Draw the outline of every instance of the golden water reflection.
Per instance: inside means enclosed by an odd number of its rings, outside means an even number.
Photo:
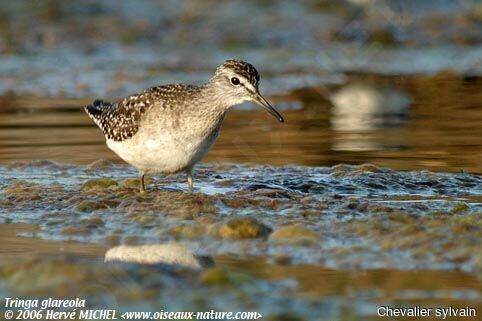
[[[461,170],[482,174],[482,110],[479,105],[482,100],[481,81],[477,78],[466,78],[448,73],[434,76],[381,76],[351,75],[348,82],[355,83],[361,80],[375,88],[389,87],[407,93],[411,100],[398,122],[380,125],[378,120],[372,119],[373,126],[351,127],[350,123],[344,123],[336,109],[326,98],[325,90],[313,88],[271,98],[275,105],[295,101],[302,102],[302,109],[283,112],[287,122],[281,125],[265,113],[257,109],[250,111],[234,109],[227,117],[218,141],[205,160],[211,162],[248,162],[280,165],[293,164],[320,166],[348,163],[357,164],[367,162],[396,169],[422,169],[457,172]],[[72,163],[88,163],[100,158],[119,160],[105,145],[103,136],[80,108],[90,100],[42,99],[31,97],[2,97],[0,101],[0,163],[38,159],[47,159]],[[388,96],[381,108],[391,109],[390,103],[398,103],[396,97]],[[356,114],[360,106],[355,105],[349,113]],[[339,88],[328,88],[333,93]]]
[[[223,255],[215,258],[215,264],[219,267],[223,267],[251,275],[258,279],[276,282],[286,280],[294,281],[296,286],[290,291],[292,295],[314,302],[336,298],[342,298],[346,304],[347,311],[353,311],[355,305],[364,306],[363,313],[371,320],[379,319],[376,315],[376,308],[383,305],[394,307],[445,307],[463,308],[467,306],[481,311],[482,303],[477,298],[482,292],[482,281],[475,275],[459,271],[401,270],[376,269],[372,270],[336,270],[314,265],[289,265],[268,263],[266,259],[244,258]],[[24,224],[0,224],[0,260],[4,263],[17,260],[26,260],[30,258],[63,255],[74,255],[90,260],[103,261],[105,252],[110,248],[106,245],[59,241],[52,241],[16,236],[22,232],[35,232],[36,226]],[[450,320],[461,320],[468,319],[454,317]],[[403,320],[414,320],[418,318],[403,318]],[[438,320],[434,317],[426,320]]]

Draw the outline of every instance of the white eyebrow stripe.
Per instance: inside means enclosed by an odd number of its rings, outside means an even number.
[[[244,84],[243,82],[243,86],[245,86],[245,87],[249,92],[254,93],[256,92],[256,88],[249,82],[245,82]]]

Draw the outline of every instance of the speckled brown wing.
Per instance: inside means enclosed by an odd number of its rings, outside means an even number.
[[[138,132],[142,116],[155,105],[160,109],[173,108],[181,103],[186,97],[191,95],[199,90],[194,86],[177,84],[173,85],[158,86],[150,88],[138,94],[132,95],[115,104],[113,104],[100,100],[96,100],[93,104],[89,105],[84,108],[87,113],[102,130],[107,139],[118,141],[123,141],[133,136]]]
[[[142,95],[133,95],[116,104],[113,104],[99,100],[97,100],[91,105],[84,107],[87,113],[101,129],[108,140],[122,141],[131,137],[137,133],[142,115],[153,105],[150,103],[146,103]]]

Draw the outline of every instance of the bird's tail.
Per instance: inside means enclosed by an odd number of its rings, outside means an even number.
[[[101,122],[106,112],[112,108],[113,106],[111,103],[100,100],[95,100],[92,104],[85,106],[84,109],[85,111],[94,122],[99,126],[101,126]]]

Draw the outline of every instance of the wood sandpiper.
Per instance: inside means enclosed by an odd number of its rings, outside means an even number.
[[[181,84],[164,85],[150,88],[130,96],[114,104],[99,99],[84,108],[86,112],[104,133],[107,146],[125,161],[139,170],[140,192],[145,192],[144,178],[146,174],[160,173],[167,174],[186,172],[189,192],[193,191],[193,167],[203,158],[213,145],[218,135],[226,113],[231,107],[246,101],[255,102],[281,122],[285,122],[283,118],[259,92],[258,85],[260,77],[256,69],[249,63],[239,60],[227,60],[217,68],[213,77],[205,84],[200,86]]]

